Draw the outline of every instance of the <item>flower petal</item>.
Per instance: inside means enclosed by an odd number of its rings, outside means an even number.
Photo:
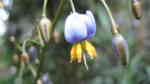
[[[65,33],[65,38],[69,43],[73,43],[78,42],[82,40],[86,39],[87,35],[87,31],[86,26],[80,18],[78,13],[73,13],[69,15],[66,20],[65,25],[65,30],[64,35]]]
[[[77,60],[76,56],[77,56],[76,52],[77,48],[76,49],[76,45],[75,43],[72,47],[70,54],[71,56],[70,57],[70,61],[71,63],[76,60]]]
[[[82,47],[80,43],[78,43],[77,46],[76,55],[77,53],[77,60],[79,64],[82,60],[82,58],[83,52]]]
[[[4,0],[2,1],[4,5],[4,6],[8,8],[12,8],[13,2],[13,0]]]
[[[8,20],[9,16],[9,14],[5,9],[1,8],[0,9],[0,20],[4,21]]]
[[[96,58],[97,55],[96,50],[92,44],[90,42],[86,41],[85,40],[84,48],[88,54],[91,58],[91,59]]]
[[[4,22],[0,20],[0,36],[3,36],[6,32],[7,28],[5,23]]]
[[[91,11],[88,10],[87,12],[86,10],[86,14],[87,18],[86,23],[87,27],[88,39],[90,39],[95,35],[96,31],[96,25],[95,21],[94,16]]]

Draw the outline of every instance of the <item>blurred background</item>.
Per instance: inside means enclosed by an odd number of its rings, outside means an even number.
[[[150,48],[150,33],[149,35],[150,29],[149,30],[150,22],[150,0],[139,0],[142,5],[142,16],[141,20],[136,20],[132,13],[131,0],[106,0],[107,3],[111,10],[113,14],[114,18],[119,25],[119,29],[121,33],[128,42],[130,55],[129,67],[128,68],[120,66],[118,57],[114,56],[114,53],[112,49],[112,41],[111,24],[108,16],[105,9],[100,0],[74,0],[75,7],[78,12],[83,13],[87,10],[91,10],[94,14],[96,21],[97,27],[97,31],[95,37],[91,41],[96,48],[98,56],[97,56],[96,60],[87,60],[87,64],[89,65],[89,70],[85,70],[84,64],[72,63],[69,62],[71,45],[64,40],[64,34],[63,36],[64,28],[64,22],[67,16],[71,11],[69,0],[66,0],[65,4],[59,16],[55,27],[54,34],[54,42],[50,44],[45,53],[46,58],[42,67],[42,72],[46,74],[49,73],[49,76],[45,75],[49,82],[45,82],[41,84],[150,84],[150,56],[149,52]],[[19,72],[18,68],[19,62],[15,62],[17,61],[16,55],[21,55],[21,53],[16,49],[14,44],[21,44],[27,39],[33,39],[37,36],[35,27],[39,24],[38,23],[41,18],[41,13],[44,0],[11,0],[10,7],[5,8],[9,17],[8,21],[4,21],[5,25],[0,22],[0,32],[2,29],[2,33],[0,37],[0,84],[33,84],[34,79],[29,70],[25,68],[25,72],[22,78],[18,78],[17,74]],[[49,18],[53,21],[56,14],[56,11],[59,5],[61,0],[48,0],[47,14]],[[41,51],[35,44],[31,46],[36,46],[37,54]],[[36,64],[32,64],[36,70]],[[8,2],[9,0],[3,0]],[[27,48],[27,50],[31,48]]]

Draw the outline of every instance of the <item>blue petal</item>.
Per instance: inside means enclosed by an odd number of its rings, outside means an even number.
[[[86,26],[81,19],[79,14],[77,13],[73,13],[69,15],[66,20],[65,25],[65,30],[64,35],[65,33],[65,38],[69,43],[73,43],[78,42],[82,40],[86,39],[87,35],[87,30]]]
[[[86,21],[87,29],[88,37],[86,38],[90,39],[95,35],[96,31],[96,25],[94,17],[91,11],[87,10],[89,11],[86,11],[86,15],[87,17]]]
[[[8,8],[12,8],[13,0],[3,0],[4,5]]]
[[[4,21],[8,20],[9,16],[9,14],[5,9],[1,8],[0,9],[0,20]]]

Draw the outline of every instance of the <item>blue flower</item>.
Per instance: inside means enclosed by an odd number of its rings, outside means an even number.
[[[95,34],[96,32],[96,25],[94,17],[91,11],[86,11],[86,14],[81,14],[76,12],[72,13],[68,16],[66,20],[65,25],[64,33],[66,41],[73,44],[73,47],[71,48],[70,55],[70,62],[78,61],[77,62],[79,63],[83,61],[84,61],[86,67],[86,62],[85,55],[83,54],[87,53],[91,58],[91,59],[96,58],[96,54],[97,55],[95,47],[89,42],[87,40],[91,39]],[[88,67],[87,68],[88,70]]]
[[[74,43],[79,42],[83,40],[91,39],[95,34],[96,32],[96,25],[94,17],[91,11],[86,11],[86,14],[82,14],[75,12],[76,13],[71,13],[67,18],[65,24],[65,30],[64,32],[66,41],[70,43]]]

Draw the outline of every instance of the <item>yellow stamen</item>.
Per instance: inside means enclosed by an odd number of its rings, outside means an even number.
[[[86,41],[84,43],[84,48],[85,50],[91,58],[91,59],[96,58],[97,55],[95,47],[90,43],[90,42]]]
[[[0,8],[4,8],[4,4],[0,1]]]
[[[77,59],[77,60],[79,64],[82,60],[82,58],[83,52],[82,47],[80,43],[77,43],[77,49],[76,47],[77,51],[76,49]]]
[[[77,60],[76,55],[77,57],[76,52],[76,44],[74,44],[71,50],[71,51],[70,55],[71,54],[70,58],[71,56],[70,61],[71,63],[76,60]]]

